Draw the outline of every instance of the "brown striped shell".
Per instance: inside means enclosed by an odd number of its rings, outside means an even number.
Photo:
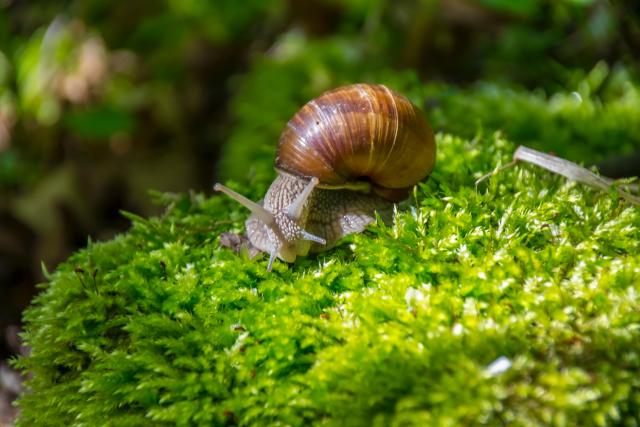
[[[361,181],[370,182],[375,192],[394,201],[404,198],[411,187],[425,178],[432,170],[435,159],[435,144],[432,131],[422,112],[406,98],[382,85],[364,84],[353,84],[329,91],[304,105],[288,123],[280,138],[276,166],[280,170],[300,176],[317,177],[323,187],[356,185]]]

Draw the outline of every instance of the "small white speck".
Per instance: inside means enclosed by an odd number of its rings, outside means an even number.
[[[351,296],[353,294],[349,291],[347,291],[342,293],[338,296],[344,300],[348,300]]]
[[[461,335],[464,329],[462,325],[459,323],[457,323],[453,326],[452,331],[453,335],[457,336]]]
[[[465,260],[470,258],[470,253],[468,249],[466,244],[463,244],[458,248],[457,252],[458,256],[459,256]]]
[[[360,320],[351,316],[349,316],[343,320],[342,325],[345,328],[351,328],[349,329],[358,328],[360,324]]]
[[[464,302],[463,309],[464,314],[470,316],[477,316],[478,312],[478,309],[477,309],[475,300],[471,298],[466,298]]]
[[[333,259],[331,259],[323,263],[323,267],[325,267],[325,268],[331,265],[335,262]]]
[[[242,346],[249,336],[249,332],[243,332],[243,333],[239,335],[232,347],[231,346],[230,352],[235,352],[239,351]]]
[[[500,291],[505,291],[510,286],[513,281],[514,280],[510,278],[503,281],[502,281],[498,287]]]
[[[410,310],[412,309],[412,302],[414,301],[419,302],[423,300],[424,300],[425,296],[424,295],[420,290],[413,288],[409,287],[411,288],[408,288],[405,294],[405,300],[407,305],[407,309]]]
[[[571,95],[574,99],[576,101],[579,103],[582,103],[582,98],[580,94],[578,92],[574,91],[571,94]]]
[[[479,327],[484,330],[489,330],[496,329],[498,326],[494,319],[489,318],[484,321],[480,322]]]
[[[505,372],[511,368],[512,364],[511,360],[504,356],[501,356],[495,360],[486,367],[485,373],[490,376],[496,376],[501,374]]]

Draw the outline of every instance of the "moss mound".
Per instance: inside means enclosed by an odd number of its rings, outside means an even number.
[[[440,133],[437,169],[397,214],[392,228],[377,224],[364,233],[347,238],[336,249],[286,265],[277,261],[271,274],[266,272],[266,257],[254,262],[218,247],[217,238],[222,231],[241,230],[246,213],[225,197],[194,195],[161,196],[168,209],[163,217],[147,219],[132,216],[131,231],[109,242],[89,244],[55,271],[26,316],[31,354],[17,363],[31,374],[30,392],[22,397],[20,425],[114,425],[367,425],[516,424],[637,425],[640,400],[640,211],[612,195],[595,192],[527,165],[501,173],[476,190],[474,179],[509,159],[515,146],[498,135],[468,140]]]

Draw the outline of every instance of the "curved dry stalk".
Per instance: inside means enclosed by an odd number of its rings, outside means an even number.
[[[512,167],[519,161],[523,161],[533,164],[570,179],[608,192],[612,185],[616,187],[619,195],[628,202],[636,205],[640,205],[640,197],[634,195],[622,189],[623,185],[619,185],[614,181],[609,178],[600,176],[581,166],[568,160],[549,154],[538,151],[525,146],[519,146],[515,152],[511,162],[489,173],[484,175],[476,181],[476,186],[486,179],[503,170]]]

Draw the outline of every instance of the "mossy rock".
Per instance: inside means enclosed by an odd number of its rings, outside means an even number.
[[[162,196],[168,208],[162,217],[147,219],[134,217],[131,230],[109,242],[91,243],[54,271],[26,315],[29,356],[16,362],[29,374],[28,391],[20,400],[20,425],[313,425],[566,425],[639,425],[640,401],[640,210],[610,194],[595,191],[523,164],[501,173],[476,188],[474,179],[509,160],[515,146],[498,135],[468,140],[441,134],[437,136],[439,161],[433,174],[396,213],[393,225],[374,224],[364,233],[347,238],[335,249],[287,264],[277,261],[271,274],[266,271],[266,256],[253,261],[218,246],[220,232],[242,230],[247,213],[223,196],[186,195]]]

